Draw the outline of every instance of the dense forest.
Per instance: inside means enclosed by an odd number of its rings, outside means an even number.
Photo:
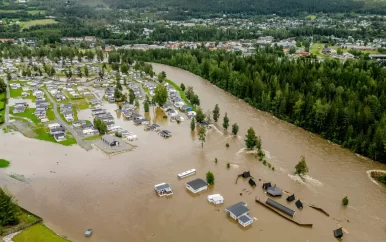
[[[132,59],[162,63],[182,68],[201,76],[217,86],[244,100],[251,105],[259,109],[270,112],[280,118],[312,132],[319,134],[323,137],[350,149],[358,153],[382,162],[386,162],[386,69],[380,67],[378,63],[363,59],[355,60],[349,60],[343,63],[337,60],[327,60],[320,62],[310,59],[303,59],[292,60],[284,56],[282,50],[278,47],[260,49],[254,56],[244,57],[236,53],[217,51],[211,52],[205,49],[189,50],[151,50],[147,51],[127,50],[120,50],[121,60]],[[111,55],[117,55],[114,51]]]
[[[105,3],[114,8],[126,9],[135,8],[155,8],[159,10],[168,11],[174,14],[178,13],[182,15],[187,12],[192,16],[198,17],[208,13],[232,13],[230,14],[240,13],[253,15],[264,14],[295,15],[303,12],[314,13],[322,12],[327,13],[327,12],[332,13],[341,12],[341,13],[354,11],[359,12],[367,12],[379,14],[386,13],[385,4],[379,1],[374,1],[368,0],[364,1],[344,0],[325,0],[321,1],[299,0],[241,0],[237,1],[229,0],[224,0],[220,1],[216,0],[161,0],[104,0]]]

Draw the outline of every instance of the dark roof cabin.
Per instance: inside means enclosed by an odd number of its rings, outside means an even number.
[[[334,230],[334,237],[337,238],[342,238],[343,236],[343,232],[342,228],[341,228]]]
[[[295,197],[293,193],[292,195],[288,196],[286,200],[289,202],[291,202],[295,200]]]
[[[241,176],[244,178],[248,178],[251,177],[250,172],[249,171],[245,171]]]
[[[303,209],[303,205],[301,201],[299,200],[298,199],[295,203],[296,207],[299,209]]]
[[[251,186],[256,186],[256,185],[255,181],[250,178],[249,181],[248,181]]]
[[[267,193],[272,196],[276,197],[277,196],[281,196],[282,194],[282,190],[280,188],[276,187],[270,187],[268,188],[267,189]]]
[[[270,182],[268,183],[263,183],[262,189],[263,188],[265,190],[267,190],[270,186],[271,188],[271,183]]]

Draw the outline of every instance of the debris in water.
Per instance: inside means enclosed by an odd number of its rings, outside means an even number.
[[[240,196],[242,196],[242,193],[240,193]]]

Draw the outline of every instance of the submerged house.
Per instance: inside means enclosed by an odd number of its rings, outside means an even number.
[[[159,194],[158,195],[162,197],[163,196],[168,196],[173,194],[172,190],[169,184],[163,183],[161,183],[154,186],[155,191]]]
[[[301,201],[299,200],[298,199],[295,203],[296,207],[299,209],[303,209],[303,205]]]
[[[251,178],[250,177],[249,181],[248,181],[251,186],[256,186],[256,185],[255,181]]]
[[[341,228],[334,230],[334,237],[337,238],[342,238],[343,236],[343,232],[342,228]]]
[[[276,197],[277,196],[281,196],[282,194],[282,190],[280,188],[276,187],[270,187],[268,188],[267,189],[267,193],[272,196]]]
[[[286,200],[289,202],[291,202],[295,200],[295,197],[293,193],[292,195],[288,196]]]
[[[225,209],[225,210],[233,219],[238,220],[238,223],[244,227],[245,227],[253,223],[253,218],[248,215],[249,211],[245,202],[239,202]]]
[[[186,188],[190,191],[195,194],[208,189],[208,183],[206,183],[203,179],[197,178],[199,179],[196,179],[186,183]]]
[[[268,183],[263,183],[262,189],[263,188],[265,190],[267,190],[270,186],[271,188],[271,183],[270,182]]]

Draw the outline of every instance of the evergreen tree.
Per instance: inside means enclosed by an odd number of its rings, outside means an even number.
[[[200,123],[204,121],[205,119],[205,115],[202,110],[201,108],[198,108],[196,113],[196,117],[195,118],[198,123]]]
[[[228,129],[229,125],[229,118],[227,117],[227,113],[225,113],[225,115],[223,119],[223,127],[226,131]]]
[[[185,91],[185,87],[184,83],[181,83],[180,87],[182,91]]]
[[[20,211],[13,196],[4,190],[0,186],[0,226],[2,226],[15,225],[19,223],[19,218],[18,218]]]
[[[135,97],[134,91],[131,89],[129,91],[129,103],[132,104],[134,103]]]
[[[255,132],[253,128],[252,127],[248,129],[245,141],[245,144],[248,149],[252,149],[256,146],[257,140],[257,135],[256,137]]]
[[[193,132],[195,130],[196,126],[194,118],[192,118],[190,125],[191,131]]]
[[[87,66],[84,66],[84,73],[86,77],[89,77],[89,70]]]
[[[214,185],[215,178],[213,173],[210,171],[209,170],[206,174],[206,180],[209,185]]]
[[[201,141],[202,147],[203,149],[203,145],[206,140],[206,128],[204,127],[200,127],[198,134],[199,136],[199,140]]]
[[[349,203],[348,197],[346,195],[342,200],[342,205],[347,206]]]
[[[150,102],[146,101],[144,103],[144,112],[149,112],[149,103]]]
[[[298,176],[302,176],[309,172],[308,167],[308,165],[307,167],[306,161],[304,156],[301,156],[301,160],[299,162],[295,167],[295,174],[300,175]]]
[[[219,104],[216,104],[214,109],[213,112],[213,119],[216,123],[217,122],[220,116],[220,109],[218,105]]]
[[[232,133],[233,135],[237,135],[238,131],[239,131],[239,127],[237,123],[234,123],[232,126]]]

